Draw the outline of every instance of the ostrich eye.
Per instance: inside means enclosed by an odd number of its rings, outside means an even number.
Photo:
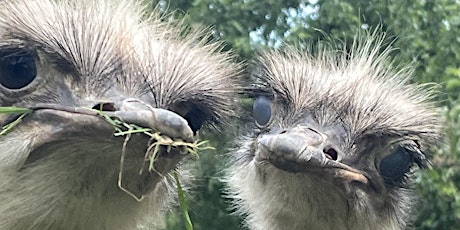
[[[256,124],[259,126],[264,126],[268,125],[269,122],[272,114],[271,113],[270,100],[265,97],[261,96],[256,99],[253,105],[253,113],[255,120]]]
[[[34,56],[28,51],[20,49],[8,49],[0,52],[0,84],[4,87],[15,90],[23,88],[27,86],[35,79],[37,75],[37,71],[35,63]]]
[[[210,111],[204,107],[198,105],[198,103],[191,101],[183,101],[171,108],[173,111],[181,116],[185,119],[195,135],[202,127],[202,126],[208,123],[211,124],[217,120],[213,116],[211,111]]]
[[[192,108],[191,110],[186,113],[184,117],[187,121],[193,132],[195,133],[200,129],[207,118],[206,118],[201,110],[196,108]]]
[[[394,152],[387,156],[382,159],[379,166],[380,172],[386,181],[389,182],[396,181],[402,178],[409,170],[414,161],[413,156],[409,153],[408,153],[406,148],[400,147],[394,151]]]

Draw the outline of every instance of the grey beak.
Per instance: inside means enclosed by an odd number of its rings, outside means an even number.
[[[118,117],[128,123],[132,123],[143,127],[150,128],[174,139],[181,139],[188,142],[193,142],[193,132],[188,123],[183,117],[171,111],[159,108],[153,108],[136,99],[127,99],[116,105],[118,111],[110,112],[104,112],[105,114]]]
[[[323,147],[326,137],[322,134],[314,130],[299,126],[288,131],[276,134],[271,134],[265,135],[258,140],[259,147],[262,147],[267,150],[259,150],[259,157],[266,158],[273,163],[277,164],[284,162],[290,162],[302,164],[308,164],[323,165],[328,161],[323,152]],[[268,152],[264,153],[263,152],[268,150]]]
[[[150,105],[137,99],[126,99],[116,103],[106,103],[114,105],[112,109],[108,110],[101,109],[104,114],[112,117],[116,117],[127,123],[134,124],[146,128],[151,128],[153,131],[158,132],[174,139],[180,139],[187,142],[193,142],[193,132],[187,121],[181,116],[175,112],[164,109],[151,107]],[[60,125],[62,122],[66,123],[70,120],[79,124],[86,122],[90,122],[90,118],[81,119],[75,116],[71,116],[68,114],[78,114],[89,115],[96,118],[100,114],[93,109],[89,109],[78,107],[70,107],[53,104],[38,104],[30,109],[35,109],[34,114],[48,120],[50,115],[48,113],[60,115],[54,117],[57,123],[56,125]],[[99,120],[91,123],[92,127],[98,124],[104,125]],[[62,121],[57,117],[65,117],[64,121]],[[39,111],[48,111],[43,114]]]

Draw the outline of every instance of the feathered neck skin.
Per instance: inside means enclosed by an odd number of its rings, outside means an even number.
[[[339,229],[405,229],[409,224],[416,197],[411,188],[411,173],[417,165],[423,167],[426,163],[425,154],[440,141],[441,125],[440,116],[429,101],[431,91],[409,83],[411,68],[400,68],[396,70],[388,56],[390,49],[381,49],[383,38],[369,35],[357,39],[352,47],[346,47],[343,51],[322,47],[304,53],[293,49],[265,52],[260,58],[260,67],[255,80],[256,91],[261,93],[255,97],[253,112],[255,122],[250,132],[237,140],[238,146],[226,178],[230,196],[234,198],[237,213],[247,215],[246,222],[251,229],[264,230]]]

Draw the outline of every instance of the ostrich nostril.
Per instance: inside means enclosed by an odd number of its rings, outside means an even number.
[[[328,159],[336,161],[338,158],[338,153],[335,149],[331,148],[325,148],[324,147],[323,152]]]
[[[92,107],[92,109],[93,109],[101,111],[112,112],[117,111],[117,109],[115,107],[114,103],[99,103]]]

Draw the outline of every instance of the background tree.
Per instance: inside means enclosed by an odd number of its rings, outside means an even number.
[[[161,12],[170,13],[175,18],[182,18],[191,26],[210,26],[215,38],[224,41],[225,49],[231,49],[237,53],[241,60],[252,60],[257,50],[269,47],[280,47],[286,44],[293,44],[300,47],[323,40],[329,35],[350,43],[358,31],[374,29],[378,27],[385,31],[389,40],[393,39],[393,46],[398,49],[393,53],[398,62],[412,63],[417,67],[414,74],[416,82],[423,83],[434,82],[440,93],[436,99],[445,115],[446,125],[446,144],[432,156],[432,165],[428,171],[421,172],[417,185],[422,192],[422,200],[419,211],[419,216],[415,223],[415,229],[454,229],[460,225],[460,120],[460,103],[459,99],[460,81],[460,13],[460,2],[456,0],[417,0],[413,1],[371,0],[324,0],[312,1],[290,0],[286,1],[272,0],[261,1],[255,0],[176,0],[172,1],[154,0],[154,5],[159,4]],[[223,158],[220,154],[209,152],[202,155],[202,159],[195,164],[202,177],[191,202],[191,217],[196,229],[242,229],[239,218],[229,215],[229,207],[222,195],[222,184],[217,179],[223,167]],[[180,217],[172,214],[168,220],[168,229],[182,229],[184,225]],[[225,138],[219,138],[220,146],[229,147]],[[216,152],[224,152],[223,148]]]

